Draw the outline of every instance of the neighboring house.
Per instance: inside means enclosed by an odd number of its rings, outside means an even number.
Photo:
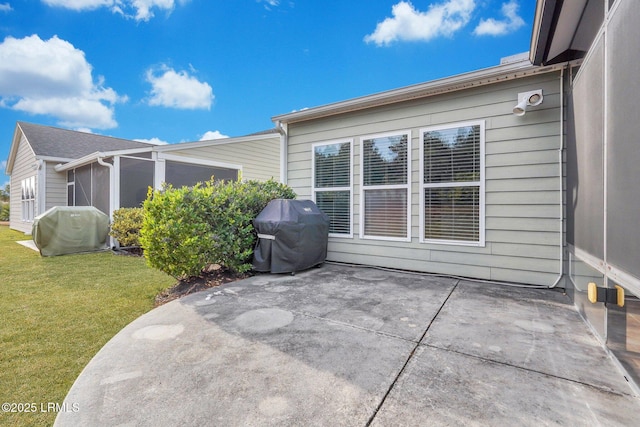
[[[22,122],[17,122],[6,170],[10,176],[11,192],[10,228],[30,234],[34,217],[54,206],[94,206],[108,214],[121,207],[139,206],[145,199],[148,187],[160,188],[164,182],[177,186],[191,185],[214,177],[218,179],[261,179],[278,178],[280,174],[280,134],[273,130],[243,137],[169,145],[155,145]]]
[[[580,68],[570,68],[564,90],[567,101],[566,132],[567,191],[566,195],[567,223],[566,234],[570,262],[566,271],[569,278],[567,289],[581,313],[601,339],[616,356],[631,378],[640,386],[640,258],[640,228],[638,220],[640,212],[640,118],[637,107],[640,96],[640,81],[637,77],[640,47],[640,3],[636,0],[585,0],[581,1],[538,1],[531,47],[531,61],[537,65],[550,65],[582,57]],[[598,287],[612,290],[612,299],[609,303],[589,301],[587,289],[590,282]],[[624,307],[618,306],[619,289],[625,289]]]

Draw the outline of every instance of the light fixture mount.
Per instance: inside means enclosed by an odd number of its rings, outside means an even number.
[[[542,89],[532,91],[524,92],[518,94],[518,103],[513,109],[513,113],[517,116],[523,116],[528,108],[540,105],[543,101],[543,96]]]

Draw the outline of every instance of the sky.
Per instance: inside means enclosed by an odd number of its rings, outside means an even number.
[[[340,101],[498,65],[501,58],[528,51],[535,6],[535,0],[226,0],[0,0],[0,170],[4,171],[17,120],[160,144],[239,136],[273,128],[272,116]],[[8,182],[8,176],[0,174],[0,184]]]

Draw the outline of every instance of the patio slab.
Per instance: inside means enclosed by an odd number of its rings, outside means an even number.
[[[511,288],[410,274],[328,264],[296,275],[261,275],[188,296],[147,313],[123,329],[95,356],[75,382],[64,403],[79,410],[59,413],[55,426],[96,425],[193,425],[444,425],[477,424],[571,425],[587,420],[590,424],[622,425],[637,418],[640,402],[563,294],[558,291]]]

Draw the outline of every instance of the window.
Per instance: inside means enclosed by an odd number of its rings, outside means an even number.
[[[449,243],[484,246],[484,122],[465,123],[421,129],[421,238],[421,242],[436,243]]]
[[[352,139],[343,141],[313,144],[312,171],[312,195],[313,199],[320,209],[330,217],[329,236],[352,237],[352,216],[351,212],[352,198],[352,185],[351,181],[352,171]]]
[[[35,215],[35,196],[36,192],[35,183],[35,176],[32,176],[21,181],[21,199],[22,221],[33,222]]]
[[[360,238],[372,238],[390,240],[410,241],[410,131],[362,137],[362,153],[361,170],[362,190]]]

